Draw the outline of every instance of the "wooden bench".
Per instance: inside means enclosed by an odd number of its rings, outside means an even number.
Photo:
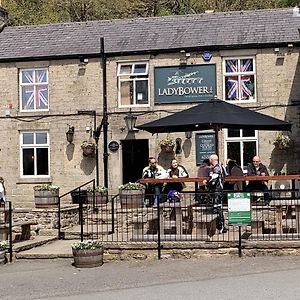
[[[18,240],[29,240],[31,236],[31,225],[37,225],[37,221],[35,220],[22,220],[24,221],[19,221],[13,222],[12,226],[15,227],[21,227],[21,234]]]
[[[22,220],[24,221],[19,221],[13,222],[12,227],[21,227],[21,232],[16,239],[17,240],[29,240],[31,236],[31,225],[37,225],[37,221],[35,220]],[[7,239],[8,231],[9,227],[9,223],[3,223],[1,224],[0,225],[0,233],[2,236],[2,237],[6,236],[7,237],[2,239]]]
[[[192,233],[196,235],[196,236],[203,235],[201,236],[207,235],[210,237],[214,235],[216,231],[216,223],[218,215],[217,214],[213,214],[208,208],[204,207],[194,207],[193,210],[193,228]]]
[[[147,234],[150,232],[148,231],[153,231],[155,226],[154,224],[157,224],[158,216],[157,218],[157,213],[150,213],[150,211],[148,215],[137,216],[133,217],[132,221],[133,227],[133,235],[142,235]]]

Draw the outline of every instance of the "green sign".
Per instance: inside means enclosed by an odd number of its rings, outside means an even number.
[[[250,224],[251,222],[251,210],[250,193],[243,192],[245,193],[228,193],[228,223],[231,224]]]
[[[196,135],[196,164],[199,165],[204,161],[202,160],[209,158],[210,154],[216,153],[215,134],[216,133],[199,133],[197,134]]]
[[[155,104],[174,103],[190,102],[209,101],[217,94],[216,85],[216,64],[206,64],[204,65],[186,65],[162,67],[155,67],[154,76]]]

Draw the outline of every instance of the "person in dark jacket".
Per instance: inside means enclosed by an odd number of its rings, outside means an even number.
[[[235,160],[229,160],[227,164],[228,168],[228,176],[237,177],[242,177],[244,176],[242,168],[239,166]],[[243,189],[243,181],[233,182],[228,181],[230,190],[237,191],[242,191]]]
[[[269,173],[266,166],[262,164],[259,156],[254,156],[251,163],[247,166],[247,175],[250,176],[269,176]],[[249,181],[249,183],[247,186],[247,191],[261,191],[264,193],[264,197],[265,203],[269,203],[269,191],[265,181],[261,180],[263,181]]]

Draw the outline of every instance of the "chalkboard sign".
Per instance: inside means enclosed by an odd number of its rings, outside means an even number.
[[[210,154],[216,153],[216,144],[215,133],[197,133],[196,136],[196,161],[197,165],[201,164],[204,159],[209,158]]]

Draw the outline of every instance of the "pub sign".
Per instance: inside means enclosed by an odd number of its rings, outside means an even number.
[[[206,64],[202,65],[186,65],[162,67],[156,67],[154,71],[154,76],[155,104],[191,102],[209,101],[217,94],[216,87],[216,68],[215,64]]]

